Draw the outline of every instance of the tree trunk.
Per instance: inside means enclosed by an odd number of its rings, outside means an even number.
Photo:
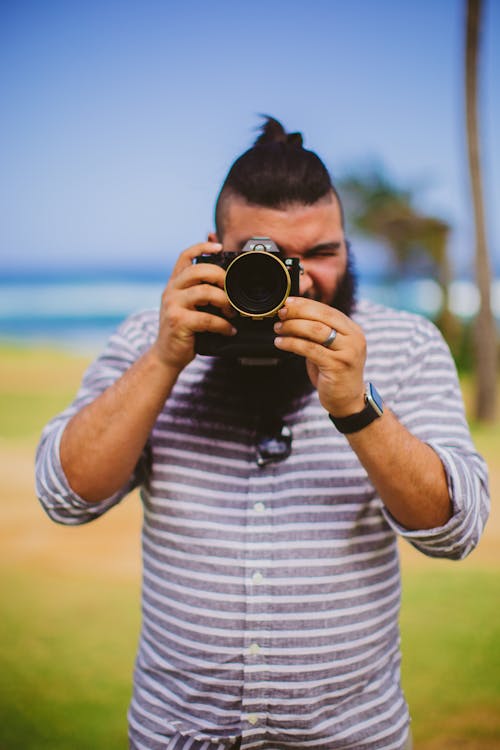
[[[482,0],[467,0],[465,74],[465,89],[466,125],[470,182],[474,214],[475,236],[476,279],[480,297],[480,307],[475,323],[476,373],[475,416],[478,420],[491,422],[495,420],[497,381],[497,333],[491,306],[491,271],[486,236],[479,142],[477,90],[478,86],[478,66],[482,4]]]

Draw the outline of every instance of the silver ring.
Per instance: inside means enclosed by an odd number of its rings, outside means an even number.
[[[333,328],[332,328],[329,335],[328,336],[325,341],[322,342],[322,346],[326,347],[327,348],[331,347],[337,336],[337,331]]]

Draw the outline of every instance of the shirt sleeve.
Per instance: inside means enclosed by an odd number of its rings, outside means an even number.
[[[452,516],[445,526],[422,530],[409,530],[397,523],[388,510],[384,509],[385,516],[391,527],[427,556],[461,559],[468,555],[478,544],[489,514],[488,472],[485,461],[475,450],[466,420],[462,396],[456,369],[448,347],[438,330],[428,320],[422,320],[408,344],[406,363],[394,402],[389,404],[403,425],[414,435],[426,443],[437,453],[445,470],[453,511]]]
[[[149,449],[146,445],[134,471],[123,487],[110,497],[97,503],[89,503],[74,492],[70,486],[60,461],[60,441],[65,428],[72,417],[86,405],[90,403],[117,380],[138,358],[151,345],[140,313],[126,320],[110,338],[103,352],[90,366],[84,375],[81,386],[72,404],[60,414],[49,422],[43,431],[37,448],[35,467],[35,480],[37,495],[44,509],[52,520],[67,525],[76,525],[86,523],[98,517],[115,505],[127,494],[142,482],[147,469]]]

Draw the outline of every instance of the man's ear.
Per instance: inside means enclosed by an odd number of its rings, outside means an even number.
[[[209,232],[208,235],[208,241],[210,242],[214,242],[218,243],[219,241],[217,234],[214,232]]]

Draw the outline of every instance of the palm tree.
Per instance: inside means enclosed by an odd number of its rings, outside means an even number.
[[[353,228],[368,236],[378,239],[392,251],[397,271],[402,274],[409,264],[424,260],[433,264],[442,292],[443,304],[438,323],[445,336],[448,340],[457,336],[457,322],[454,316],[450,313],[448,303],[448,290],[451,280],[451,267],[448,256],[448,240],[450,229],[449,224],[438,217],[422,214],[415,206],[415,196],[412,190],[402,188],[391,181],[381,168],[377,167],[362,173],[352,173],[339,180],[338,184],[349,220]]]
[[[498,344],[495,322],[491,307],[491,271],[486,237],[479,139],[478,114],[478,66],[480,47],[480,37],[482,14],[482,0],[467,0],[465,59],[465,101],[469,172],[475,225],[476,263],[476,278],[480,296],[480,307],[475,324],[476,369],[475,417],[480,421],[494,421],[496,412],[497,384]]]

